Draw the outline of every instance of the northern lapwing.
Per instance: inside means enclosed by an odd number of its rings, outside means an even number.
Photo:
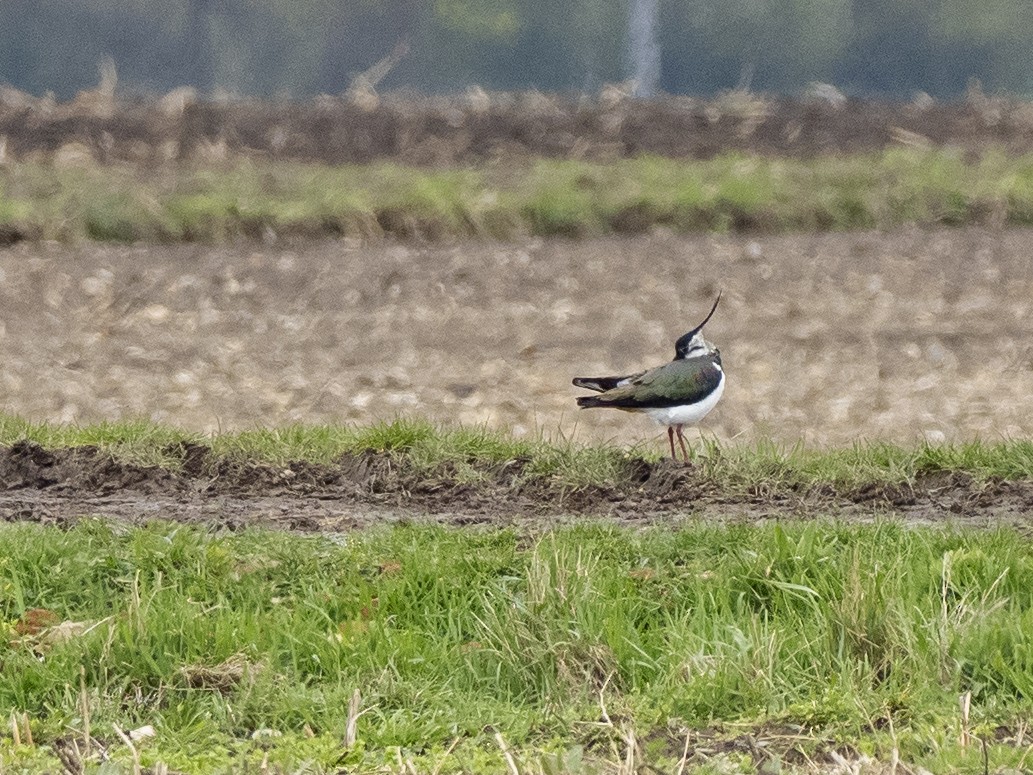
[[[626,411],[644,413],[660,424],[667,426],[672,458],[676,460],[674,440],[676,434],[686,463],[688,458],[683,432],[684,425],[695,425],[712,410],[721,398],[726,383],[719,350],[702,336],[701,332],[716,310],[721,297],[720,292],[712,308],[702,323],[678,339],[674,359],[668,364],[639,373],[623,376],[589,378],[579,377],[573,379],[573,385],[597,391],[599,395],[577,397],[577,405],[582,408],[614,408]]]

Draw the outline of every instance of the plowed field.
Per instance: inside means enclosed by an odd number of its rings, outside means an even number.
[[[661,436],[648,420],[615,412],[575,410],[571,376],[638,370],[670,359],[675,338],[702,319],[719,288],[725,296],[706,333],[721,349],[729,379],[725,398],[703,427],[721,439],[747,441],[766,435],[782,442],[839,445],[862,439],[896,441],[1014,437],[1033,433],[1033,269],[1028,252],[1033,232],[971,229],[765,237],[670,237],[421,247],[393,245],[360,249],[329,241],[286,248],[134,247],[24,245],[0,252],[0,382],[4,410],[38,420],[85,422],[138,416],[195,430],[235,429],[288,423],[363,422],[409,414],[446,422],[481,423],[522,434],[538,432],[627,443]]]
[[[660,429],[635,415],[576,411],[571,376],[645,368],[671,358],[674,339],[700,320],[719,288],[725,297],[706,333],[721,347],[729,381],[724,399],[703,426],[722,441],[750,443],[767,436],[786,444],[843,445],[862,439],[906,442],[1027,437],[1033,430],[1033,268],[1028,260],[1029,231],[972,229],[763,237],[672,237],[420,247],[396,245],[362,248],[331,242],[279,247],[129,247],[25,245],[0,252],[0,374],[4,410],[36,420],[86,422],[140,416],[194,430],[238,429],[292,423],[368,422],[403,415],[621,444],[663,444]],[[298,513],[297,519],[345,518],[360,504],[403,516],[416,485],[398,476],[377,495],[368,470],[316,475],[312,486],[243,477],[227,491],[188,479],[159,488],[90,462],[87,474],[73,472],[43,481],[7,476],[7,518],[84,513],[220,515],[224,517]],[[669,498],[669,475],[647,471],[658,493],[591,494],[562,508],[629,516],[706,508],[725,513],[720,492]],[[978,519],[994,512],[994,491],[954,481],[955,497],[879,495],[879,508],[917,508],[916,516],[966,513]],[[558,513],[535,505],[535,491],[501,505],[491,493],[441,492],[418,502],[421,509],[465,515]],[[814,508],[815,500],[767,503],[762,499],[730,510],[757,515]],[[1029,511],[1026,495],[1011,493],[1000,508],[1016,515]],[[871,502],[865,494],[838,493],[845,505]],[[32,504],[44,495],[64,505]]]

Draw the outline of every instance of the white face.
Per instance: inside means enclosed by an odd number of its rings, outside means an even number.
[[[716,348],[703,337],[702,334],[698,334],[691,339],[683,357],[687,358],[691,358],[703,356],[713,352]]]

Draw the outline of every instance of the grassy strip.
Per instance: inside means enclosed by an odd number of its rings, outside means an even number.
[[[46,448],[97,446],[128,462],[175,467],[182,464],[181,443],[207,444],[215,456],[281,465],[294,460],[330,465],[343,455],[373,452],[391,455],[417,471],[439,472],[446,468],[456,480],[475,483],[507,464],[519,460],[524,478],[544,478],[567,487],[618,484],[634,470],[634,461],[656,462],[667,455],[660,445],[627,449],[552,441],[544,438],[520,439],[480,427],[440,427],[419,419],[403,419],[366,426],[292,426],[204,436],[139,420],[82,426],[33,423],[12,416],[0,415],[0,445],[11,445],[20,440],[30,440]],[[872,442],[841,449],[813,449],[799,445],[788,447],[762,441],[753,445],[724,445],[710,438],[692,452],[703,474],[719,485],[732,488],[763,487],[805,488],[825,484],[848,488],[871,484],[907,484],[935,473],[963,473],[978,479],[1033,480],[1033,442],[1021,440],[934,445],[926,442],[911,447]]]
[[[0,227],[8,239],[24,236],[58,240],[155,241],[213,240],[276,235],[343,236],[372,239],[388,234],[402,238],[434,239],[475,236],[506,238],[529,234],[578,236],[642,232],[661,225],[682,232],[745,230],[769,231],[886,228],[906,223],[1033,223],[1033,155],[1016,158],[990,151],[974,161],[952,150],[893,149],[880,154],[798,160],[725,155],[708,161],[684,161],[648,157],[603,163],[543,160],[522,167],[432,170],[384,164],[362,167],[328,167],[302,164],[244,163],[219,169],[191,170],[173,167],[159,171],[117,167],[57,169],[35,165],[10,165],[0,170]]]
[[[689,729],[714,736],[690,745],[710,750],[692,761],[706,772],[791,772],[802,760],[825,761],[830,748],[921,765],[935,772],[984,772],[981,746],[961,744],[963,731],[986,741],[990,772],[1027,760],[1020,732],[1033,695],[1033,545],[1012,530],[968,532],[883,524],[848,526],[835,523],[635,530],[585,524],[530,537],[511,531],[466,531],[408,526],[332,539],[255,531],[217,535],[170,523],[122,530],[88,519],[67,531],[27,524],[0,526],[0,708],[13,710],[23,744],[0,736],[0,764],[12,771],[55,771],[54,740],[75,740],[84,753],[86,727],[124,764],[131,754],[115,733],[152,725],[157,735],[137,744],[144,767],[160,761],[186,772],[259,771],[265,758],[271,771],[504,772],[507,768],[495,732],[512,748],[520,772],[622,772],[634,740],[633,761],[674,772]],[[354,691],[361,697],[355,744],[343,746]],[[972,692],[968,720],[959,717],[958,696]]]

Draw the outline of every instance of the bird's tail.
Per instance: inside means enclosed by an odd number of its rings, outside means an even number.
[[[619,377],[575,377],[571,382],[575,386],[592,390],[599,392],[603,392],[617,387],[620,381],[625,378]]]

